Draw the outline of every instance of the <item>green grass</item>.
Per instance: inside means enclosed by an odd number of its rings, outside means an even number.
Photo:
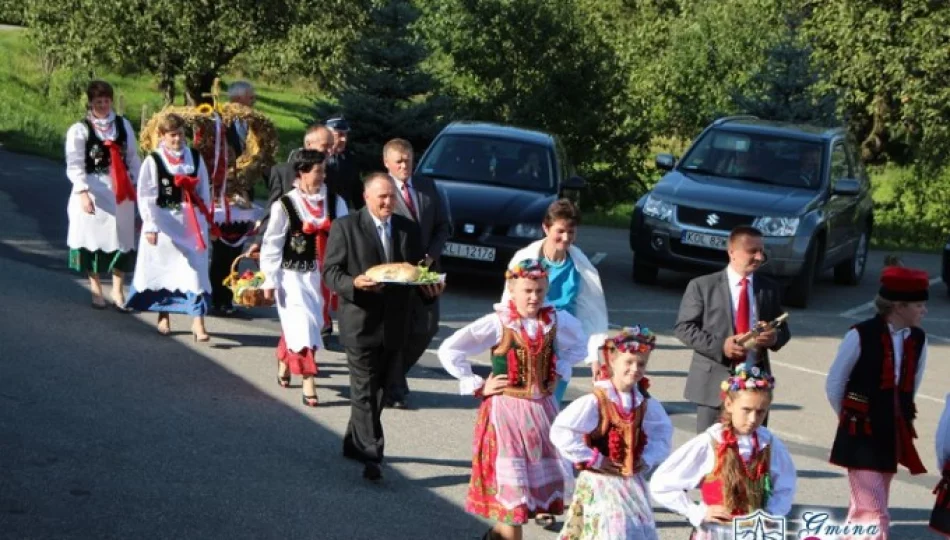
[[[86,76],[69,70],[59,70],[48,77],[44,75],[41,57],[29,41],[24,30],[0,31],[0,113],[0,145],[9,150],[39,155],[62,160],[64,135],[70,125],[80,119],[84,112]],[[280,144],[276,160],[283,161],[291,149],[301,146],[316,90],[301,82],[288,85],[270,85],[254,81],[258,97],[257,108],[273,122],[277,130]],[[117,102],[121,100],[124,112],[138,132],[142,124],[143,106],[148,117],[162,108],[162,99],[154,77],[147,75],[124,75],[94,68],[95,76],[111,83],[116,91]],[[180,104],[183,99],[179,93],[175,102]],[[179,80],[178,87],[180,93],[183,86]]]

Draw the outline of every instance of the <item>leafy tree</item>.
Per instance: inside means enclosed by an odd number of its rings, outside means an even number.
[[[354,130],[349,145],[363,170],[378,169],[381,165],[382,146],[390,139],[397,137],[408,139],[419,152],[425,148],[439,129],[439,113],[445,102],[435,94],[436,80],[420,66],[429,53],[415,34],[414,25],[420,14],[409,0],[385,0],[377,3],[369,14],[371,31],[352,46],[351,61],[342,66],[339,83],[331,87],[332,102],[320,101],[315,104],[316,121],[325,121],[329,116],[342,112]]]
[[[186,96],[191,101],[201,101],[201,94],[209,90],[214,79],[234,58],[254,45],[266,42],[286,33],[292,13],[290,0],[270,0],[264,3],[253,0],[210,0],[198,2],[181,2],[170,0],[34,0],[27,9],[27,19],[39,45],[68,64],[76,66],[104,65],[148,71],[156,75],[167,102],[171,102],[175,94],[175,76],[184,75]]]
[[[829,92],[823,95],[816,95],[815,89],[823,80],[811,61],[811,48],[803,43],[799,34],[800,16],[790,13],[786,15],[786,31],[780,41],[767,51],[765,63],[761,71],[750,76],[745,93],[735,91],[734,100],[738,110],[768,120],[827,125],[836,124],[835,93]]]
[[[422,21],[427,42],[434,48],[433,68],[456,105],[456,117],[510,124],[547,131],[559,135],[570,158],[589,181],[594,202],[604,204],[629,197],[631,185],[637,180],[638,156],[646,139],[635,118],[627,114],[623,91],[626,76],[611,49],[595,33],[587,31],[573,1],[553,2],[542,0],[424,0],[422,4],[425,15]]]

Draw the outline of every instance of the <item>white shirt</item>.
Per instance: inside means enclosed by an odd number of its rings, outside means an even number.
[[[650,482],[650,491],[657,503],[687,518],[693,526],[698,527],[702,524],[707,508],[703,502],[692,503],[687,494],[688,490],[696,489],[704,477],[713,471],[716,460],[716,451],[722,439],[722,424],[717,423],[685,444],[670,455],[655,472]],[[764,510],[771,515],[784,516],[790,512],[796,490],[796,470],[786,447],[767,428],[759,427],[756,431],[760,450],[771,445],[770,464],[770,473],[773,490]],[[749,459],[752,451],[752,435],[737,435],[738,450],[744,460]]]
[[[599,406],[596,396],[590,393],[574,401],[556,416],[550,432],[550,439],[563,457],[574,463],[585,463],[591,460],[595,454],[585,441],[585,436],[594,431],[600,423]],[[671,450],[673,429],[670,419],[660,403],[655,399],[649,399],[647,404],[642,424],[642,428],[647,435],[646,444],[641,457],[646,467],[644,474],[667,458]],[[606,391],[608,398],[614,403],[620,405],[625,413],[641,405],[645,397],[634,387],[631,392],[618,393],[609,380],[596,382],[595,386]],[[605,456],[601,455],[595,466],[599,466]]]
[[[582,329],[581,323],[567,312],[557,311],[550,325],[544,325],[535,319],[520,319],[516,321],[509,320],[507,314],[508,304],[494,304],[495,312],[480,318],[457,331],[442,342],[437,353],[441,364],[448,373],[460,381],[460,395],[472,395],[484,385],[484,379],[473,373],[469,357],[486,352],[502,339],[504,326],[518,331],[523,323],[528,335],[533,335],[537,330],[537,325],[542,324],[542,330],[545,335],[556,325],[557,329],[555,348],[557,357],[555,370],[562,380],[570,380],[572,367],[585,359],[587,338]]]
[[[383,221],[371,213],[370,213],[381,242],[384,247],[384,251],[387,247],[389,252],[386,255],[390,263],[393,257],[392,248],[391,220]],[[380,232],[380,227],[382,227],[382,232]],[[386,238],[382,238],[384,234]]]
[[[730,290],[730,294],[732,306],[733,322],[736,322],[738,315],[738,307],[742,285],[739,283],[743,278],[728,265],[726,271]],[[758,321],[757,307],[755,301],[753,285],[753,274],[748,275],[747,291],[749,306],[749,330],[753,329]],[[746,361],[751,365],[757,362],[757,349],[753,348],[747,352]]]
[[[938,475],[945,465],[950,463],[950,393],[947,393],[945,407],[939,422],[936,437],[936,445],[937,467]]]
[[[851,329],[844,336],[826,379],[826,395],[834,411],[840,414],[841,405],[850,376],[860,356],[860,337],[856,329]],[[892,338],[894,357],[895,381],[899,381],[902,362],[904,339],[910,334],[910,328],[895,330],[892,324],[887,324]],[[922,380],[927,356],[927,341],[926,336],[917,367],[914,391],[916,393]]]

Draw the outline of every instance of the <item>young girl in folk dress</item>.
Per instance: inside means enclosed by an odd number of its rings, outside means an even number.
[[[735,374],[723,383],[724,404],[722,420],[694,438],[673,453],[655,472],[650,483],[650,491],[656,501],[665,507],[686,517],[695,528],[692,540],[733,540],[732,519],[761,509],[770,515],[783,516],[790,511],[796,488],[796,472],[787,449],[767,428],[761,426],[771,404],[775,379],[758,367],[752,367],[747,372],[744,364],[740,364]],[[685,491],[693,489],[701,490],[702,500],[698,504],[691,502]]]
[[[459,379],[462,394],[471,394],[483,399],[478,413],[473,442],[473,469],[466,504],[466,511],[498,521],[483,537],[487,539],[521,540],[521,526],[538,513],[562,514],[564,482],[559,454],[549,439],[549,431],[558,409],[552,394],[559,380],[586,356],[586,339],[579,321],[566,312],[556,311],[544,302],[547,286],[547,274],[539,261],[532,259],[520,262],[506,273],[511,301],[495,305],[495,311],[462,328],[442,343],[438,352],[441,363],[450,374]],[[491,350],[492,372],[487,380],[473,373],[469,357]]]
[[[551,440],[562,454],[581,469],[566,520],[559,538],[563,540],[652,540],[658,538],[644,474],[668,457],[671,448],[673,427],[661,404],[647,393],[648,381],[644,376],[649,356],[655,345],[655,336],[648,329],[634,326],[605,341],[602,364],[610,376],[595,383],[594,392],[574,401],[557,416],[551,430]]]
[[[113,92],[112,86],[103,81],[92,81],[87,88],[88,112],[85,118],[70,127],[66,135],[65,151],[67,176],[73,185],[67,208],[69,219],[67,242],[70,249],[69,268],[88,275],[92,296],[92,308],[106,308],[99,273],[111,272],[113,276],[111,297],[118,311],[127,311],[123,284],[125,275],[133,268],[135,261],[135,188],[132,182],[139,171],[140,163],[134,131],[128,120],[115,114],[112,108]]]
[[[273,204],[260,251],[260,266],[266,280],[261,287],[268,299],[276,298],[282,333],[277,349],[278,371],[278,384],[285,388],[289,386],[292,374],[303,376],[303,403],[314,408],[318,403],[314,383],[316,373],[315,352],[322,348],[323,302],[320,261],[325,250],[330,221],[327,214],[329,205],[336,204],[335,215],[339,217],[346,215],[347,209],[341,198],[328,192],[324,181],[325,169],[324,154],[315,150],[302,150],[294,156],[293,166],[297,176],[295,188]]]
[[[127,306],[138,310],[158,312],[158,332],[164,335],[170,335],[170,313],[183,313],[194,317],[192,332],[196,341],[210,341],[204,325],[204,316],[208,311],[211,290],[208,268],[209,227],[211,202],[209,181],[205,164],[199,154],[185,145],[184,133],[185,123],[180,116],[168,113],[158,126],[160,141],[158,148],[144,159],[139,175],[138,198],[143,224],[131,294]]]

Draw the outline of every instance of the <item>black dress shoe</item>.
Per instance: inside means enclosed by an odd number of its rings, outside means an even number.
[[[332,327],[326,327],[321,330],[321,338],[326,339],[331,336],[333,332]]]
[[[389,406],[394,409],[409,410],[411,409],[410,405],[408,401],[404,399],[400,400],[393,400]]]
[[[382,480],[382,474],[380,466],[375,463],[369,462],[364,465],[363,478],[374,483],[378,482]]]

